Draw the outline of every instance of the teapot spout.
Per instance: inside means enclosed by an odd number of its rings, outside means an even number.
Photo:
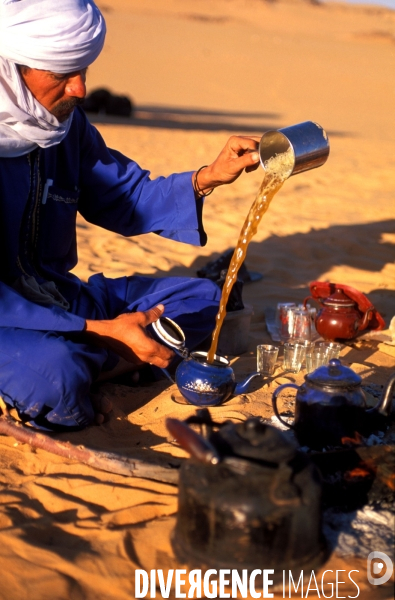
[[[380,400],[376,406],[368,411],[369,412],[379,413],[381,415],[387,417],[390,415],[392,402],[393,394],[395,387],[395,371],[391,376],[387,383],[382,396]]]
[[[260,375],[260,373],[259,372],[255,372],[251,374],[242,382],[238,383],[237,382],[234,391],[234,395],[239,395],[247,392],[250,382],[256,377]]]

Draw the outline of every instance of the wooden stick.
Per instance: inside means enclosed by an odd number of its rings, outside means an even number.
[[[3,414],[0,418],[0,434],[14,437],[19,442],[28,444],[35,448],[39,448],[68,459],[75,460],[99,470],[131,477],[139,477],[171,484],[177,485],[179,475],[179,460],[169,456],[169,466],[164,466],[137,459],[126,458],[115,453],[110,453],[93,450],[80,446],[76,446],[68,442],[61,442],[53,439],[47,435],[39,433],[15,421],[4,410],[2,401],[0,405],[3,410]],[[175,467],[170,464],[170,460],[178,463]]]

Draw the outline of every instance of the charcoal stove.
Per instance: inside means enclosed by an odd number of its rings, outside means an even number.
[[[356,438],[352,440],[345,440],[346,444],[354,441],[354,445],[334,448],[325,452],[311,452],[310,457],[312,461],[320,470],[323,480],[323,502],[325,507],[333,507],[345,511],[357,510],[366,505],[375,506],[381,509],[388,509],[395,512],[395,445],[386,443],[371,446],[361,443],[364,438]]]

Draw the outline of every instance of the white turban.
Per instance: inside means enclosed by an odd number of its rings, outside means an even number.
[[[105,35],[105,22],[99,10],[91,0],[0,0],[0,56],[13,62],[37,69],[47,70],[57,73],[66,73],[84,69],[97,58],[103,47]]]
[[[106,30],[104,18],[92,0],[0,0],[0,157],[20,156],[29,152],[39,146],[45,148],[61,142],[67,134],[72,120],[72,115],[62,124],[38,102],[23,83],[16,65],[21,64],[32,68],[51,71],[57,73],[70,73],[84,69],[96,59],[103,47]]]

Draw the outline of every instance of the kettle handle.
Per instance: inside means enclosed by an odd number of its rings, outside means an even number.
[[[272,404],[274,412],[279,421],[288,428],[294,429],[294,424],[287,423],[287,422],[283,420],[278,411],[277,404],[277,398],[278,396],[285,388],[290,387],[294,388],[298,390],[299,388],[300,387],[295,384],[291,383],[285,383],[287,384],[280,385],[274,392],[272,396]]]

